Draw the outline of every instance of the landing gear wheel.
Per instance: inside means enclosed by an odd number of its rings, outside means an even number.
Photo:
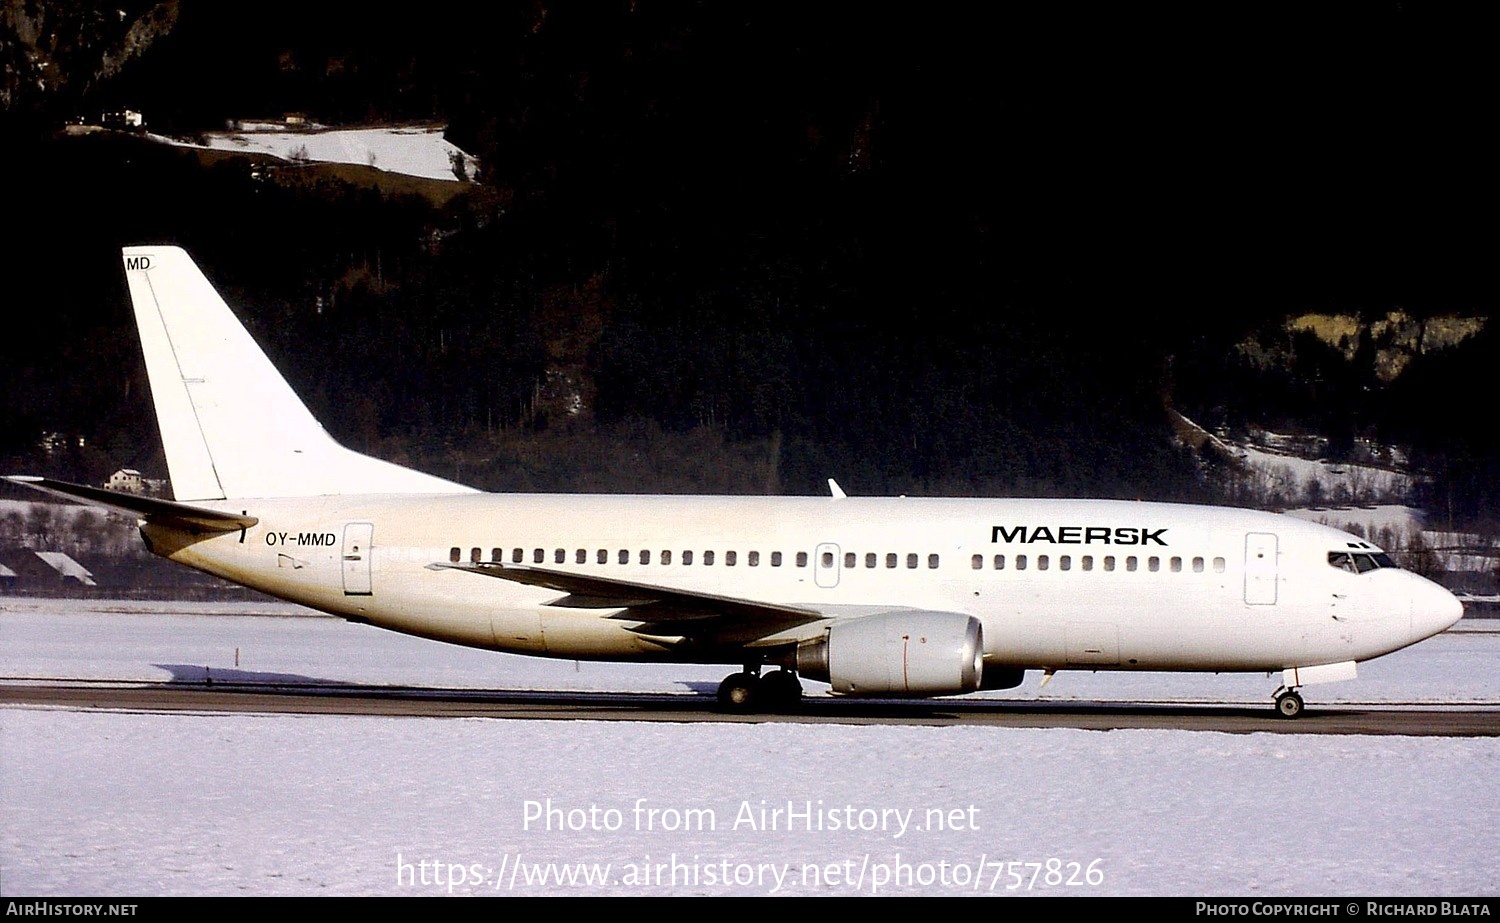
[[[1299,693],[1294,690],[1286,690],[1276,696],[1275,703],[1276,711],[1279,717],[1291,719],[1299,717],[1302,713],[1304,708],[1304,702]]]
[[[775,711],[792,711],[800,706],[803,694],[801,683],[794,672],[782,669],[772,672],[763,677],[760,682],[760,699],[765,709]]]
[[[721,682],[717,694],[718,703],[721,710],[738,713],[749,713],[754,711],[761,698],[761,679],[756,673],[743,672],[731,675]]]

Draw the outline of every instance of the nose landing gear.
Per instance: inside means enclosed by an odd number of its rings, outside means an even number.
[[[1275,694],[1275,710],[1279,717],[1291,719],[1299,717],[1304,709],[1304,702],[1298,691],[1293,688],[1282,687]]]

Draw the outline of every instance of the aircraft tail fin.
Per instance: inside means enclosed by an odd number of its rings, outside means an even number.
[[[171,246],[142,246],[123,249],[124,264],[175,498],[179,501],[374,493],[468,493],[473,489],[355,452],[338,445],[315,419],[186,252]]]

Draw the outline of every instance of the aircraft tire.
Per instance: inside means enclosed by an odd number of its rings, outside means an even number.
[[[1276,711],[1279,717],[1291,719],[1299,717],[1304,709],[1304,702],[1301,696],[1295,691],[1288,690],[1277,697],[1275,703]]]
[[[760,699],[764,709],[775,711],[793,711],[801,705],[803,691],[800,681],[794,672],[786,670],[778,670],[768,674],[761,679],[760,688]]]
[[[754,673],[742,672],[727,676],[718,687],[717,698],[720,710],[738,713],[749,713],[755,711],[761,699],[761,678]]]

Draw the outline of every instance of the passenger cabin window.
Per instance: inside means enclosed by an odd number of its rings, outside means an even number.
[[[691,550],[684,550],[682,553],[682,565],[693,565],[694,555]]]
[[[906,566],[909,569],[915,569],[918,565],[918,555],[914,553],[907,553]]]
[[[979,554],[972,555],[971,564],[972,569],[979,570],[983,568],[983,556]]]
[[[724,566],[736,566],[737,560],[737,551],[726,551],[724,558]]]
[[[618,564],[623,565],[627,565],[629,562],[629,551],[626,549],[619,549],[617,557]]]
[[[808,563],[808,556],[806,552],[798,552],[796,556],[796,566],[799,568],[805,568]]]
[[[885,559],[885,567],[892,570],[898,566],[898,555],[895,553],[887,553]]]
[[[581,565],[587,563],[587,553],[586,549],[580,548],[575,551],[575,563]]]
[[[544,563],[545,557],[544,549],[540,548],[535,548],[533,554],[533,562],[537,564]]]
[[[566,563],[566,553],[565,549],[557,548],[554,553],[554,563],[559,564]]]
[[[523,562],[524,558],[524,549],[517,547],[512,550],[512,562],[518,564]]]
[[[857,557],[855,553],[851,552],[846,552],[844,558],[844,567],[850,569],[856,567],[857,561]]]
[[[672,562],[672,552],[669,550],[662,550],[660,558],[661,565],[670,565]]]
[[[712,566],[715,561],[715,554],[713,550],[708,550],[703,553],[703,566]]]
[[[780,567],[782,564],[782,553],[778,551],[771,553],[771,567]]]
[[[604,565],[608,563],[608,551],[605,549],[598,549],[596,555],[596,560],[597,564]]]
[[[760,552],[756,551],[750,551],[747,555],[747,565],[754,568],[760,564]]]
[[[996,554],[993,559],[993,568],[996,570],[1001,570],[1005,569],[1006,563],[1005,555],[1001,554]]]
[[[877,555],[874,553],[866,553],[864,566],[868,569],[872,569],[877,567]]]
[[[461,547],[455,546],[450,549],[450,562],[457,563],[461,561]]]

